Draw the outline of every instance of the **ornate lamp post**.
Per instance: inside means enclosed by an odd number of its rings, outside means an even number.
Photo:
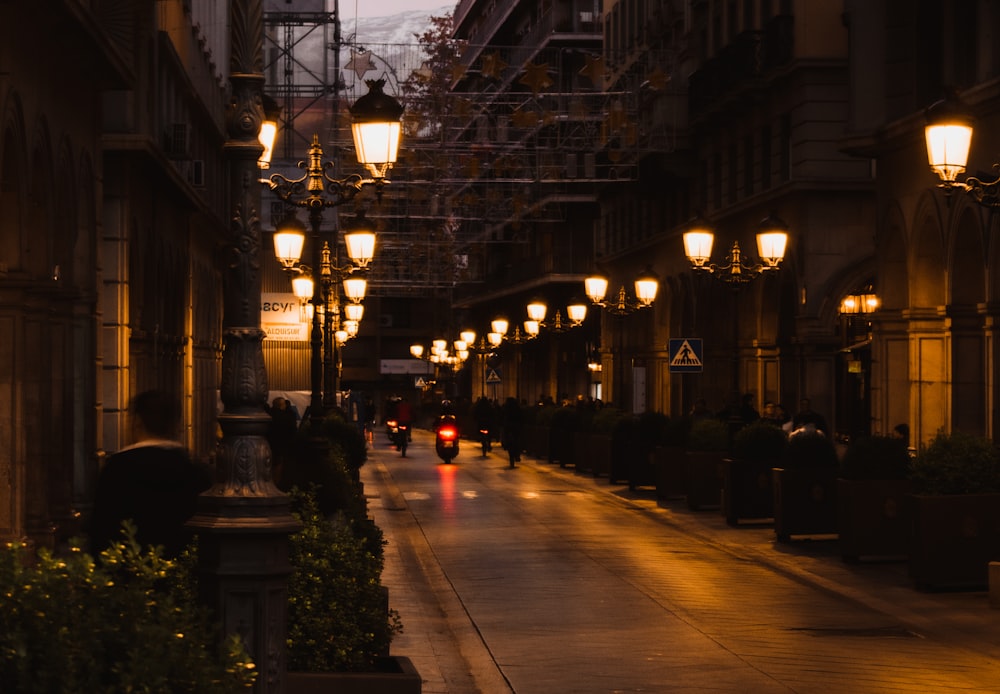
[[[606,301],[605,298],[609,284],[608,278],[597,274],[587,277],[584,282],[586,294],[593,304],[604,309],[607,313],[618,316],[625,316],[637,310],[651,306],[655,300],[658,290],[658,278],[649,267],[634,280],[635,299],[628,297],[625,285],[621,285],[614,301]]]
[[[788,226],[773,212],[760,222],[756,235],[760,263],[749,262],[743,257],[738,241],[734,241],[728,255],[721,264],[711,263],[711,254],[714,241],[714,233],[709,225],[702,219],[696,219],[683,235],[685,252],[694,270],[707,273],[728,284],[734,289],[739,289],[766,273],[778,270],[785,254],[788,238]],[[741,391],[739,377],[739,326],[736,299],[734,291],[733,306],[733,396],[738,398]]]
[[[710,263],[714,238],[714,233],[704,220],[696,220],[692,226],[683,236],[685,251],[693,269],[710,273],[719,279],[736,287],[750,282],[764,273],[778,269],[784,256],[788,238],[788,226],[773,213],[760,222],[757,234],[757,244],[761,263],[749,263],[743,257],[738,241],[734,241],[728,256],[723,264]]]
[[[358,161],[370,170],[371,179],[355,174],[339,179],[329,175],[335,162],[323,161],[323,150],[315,134],[308,153],[308,160],[299,162],[298,168],[306,170],[302,177],[293,180],[277,172],[263,181],[276,196],[289,206],[307,210],[311,234],[313,259],[312,266],[320,271],[320,281],[313,280],[311,347],[311,390],[310,413],[314,420],[322,416],[324,409],[335,404],[340,364],[338,342],[334,337],[341,328],[341,303],[338,283],[342,282],[347,299],[357,304],[364,298],[365,280],[346,276],[367,266],[374,254],[375,234],[365,225],[363,214],[356,217],[355,226],[343,235],[352,264],[339,266],[339,242],[335,238],[333,252],[328,242],[321,245],[321,227],[324,211],[353,201],[365,186],[373,185],[380,190],[387,173],[397,159],[403,107],[394,99],[383,93],[384,80],[368,81],[369,93],[357,100],[350,110],[354,121],[352,128]],[[301,232],[301,225],[291,220],[275,233],[275,253],[287,268],[297,266],[304,242],[294,237]],[[327,346],[326,389],[322,351],[324,342]],[[325,327],[320,319],[321,309],[327,320]]]
[[[608,277],[597,274],[587,277],[584,282],[586,294],[593,304],[600,307],[607,313],[617,318],[623,318],[636,311],[652,306],[658,292],[659,283],[656,274],[648,266],[634,281],[634,298],[629,296],[624,284],[620,286],[615,301],[605,301],[609,283]],[[619,323],[615,332],[616,341],[613,355],[615,367],[615,377],[612,394],[620,398],[624,393],[624,370],[623,359],[624,345],[623,326]],[[624,410],[625,402],[618,402]]]

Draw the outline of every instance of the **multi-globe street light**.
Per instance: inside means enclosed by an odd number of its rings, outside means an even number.
[[[319,418],[326,407],[334,405],[340,365],[338,339],[351,333],[342,323],[341,285],[350,304],[359,304],[365,295],[366,286],[364,278],[348,276],[357,270],[365,268],[374,256],[375,234],[366,223],[363,213],[358,215],[353,226],[345,229],[344,238],[351,264],[339,266],[339,239],[334,238],[332,256],[329,242],[322,242],[321,226],[325,210],[353,202],[365,186],[375,186],[379,195],[389,170],[396,161],[401,133],[403,107],[392,97],[383,92],[384,80],[368,80],[369,93],[357,100],[351,108],[353,137],[358,162],[368,168],[371,178],[365,178],[356,173],[337,179],[328,173],[336,166],[335,162],[323,161],[324,154],[317,135],[313,137],[306,161],[300,161],[298,167],[306,172],[294,180],[276,172],[261,181],[284,203],[294,209],[305,209],[308,214],[312,247],[312,266],[306,269],[299,264],[305,236],[300,222],[292,215],[275,234],[275,254],[286,268],[312,271],[311,389],[310,412],[313,418]],[[322,350],[324,344],[328,347],[325,384]],[[321,323],[321,311],[327,323]]]

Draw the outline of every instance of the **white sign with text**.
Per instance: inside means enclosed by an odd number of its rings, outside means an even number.
[[[261,328],[266,332],[266,339],[277,341],[307,341],[309,337],[309,324],[306,318],[306,314],[297,297],[292,293],[283,293],[263,292],[261,296]]]

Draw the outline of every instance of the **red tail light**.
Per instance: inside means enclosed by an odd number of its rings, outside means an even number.
[[[395,428],[398,424],[396,420],[391,419],[386,421],[386,425],[391,428]]]
[[[447,440],[451,440],[457,438],[458,433],[456,428],[451,426],[445,426],[438,429],[438,436],[442,439]]]

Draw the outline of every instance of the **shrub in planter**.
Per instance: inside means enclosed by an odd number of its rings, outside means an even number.
[[[854,480],[904,480],[910,477],[911,459],[904,439],[885,436],[869,436],[857,438],[851,441],[840,463],[840,476],[845,479]]]
[[[794,535],[832,534],[837,532],[837,496],[838,459],[833,441],[818,432],[801,432],[790,436],[779,466],[773,470],[774,510],[775,533],[779,541],[787,541]]]
[[[666,442],[671,419],[666,414],[655,411],[645,411],[638,415],[635,421],[635,428],[633,442],[633,449],[627,461],[627,471],[629,486],[633,490],[639,486],[656,486],[656,475],[653,457],[654,450]]]
[[[959,432],[949,434],[939,433],[917,456],[912,465],[913,494],[905,498],[912,518],[909,548],[910,574],[917,586],[923,588],[982,588],[988,585],[988,566],[990,561],[1000,560],[1000,455],[991,440]]]
[[[369,521],[364,521],[365,527],[341,513],[330,517],[322,514],[313,494],[293,491],[294,512],[303,527],[290,538],[290,562],[292,570],[288,586],[288,670],[319,672],[336,671],[362,671],[375,669],[378,658],[387,653],[392,636],[401,630],[398,613],[388,609],[381,581],[383,562],[383,543],[381,531]]]
[[[728,425],[716,419],[705,418],[694,421],[688,435],[686,452],[687,488],[687,504],[693,510],[698,510],[706,506],[718,507],[721,502],[722,478],[722,463],[728,452],[730,440]]]
[[[363,495],[359,491],[359,469],[367,458],[366,443],[357,427],[346,422],[334,413],[323,419],[318,431],[324,445],[318,449],[312,437],[311,423],[307,420],[302,424],[294,441],[294,454],[286,464],[283,478],[282,491],[289,492],[293,489],[312,490],[322,514],[329,516],[341,511],[353,519],[362,519],[368,517]],[[322,449],[322,455],[317,459],[317,452]]]
[[[685,450],[688,436],[692,423],[692,419],[685,417],[678,417],[670,420],[667,424],[662,445],[655,447],[654,452],[654,458],[656,493],[657,499],[669,499],[675,497],[685,496],[687,492],[687,470]]]
[[[42,549],[36,559],[21,545],[9,545],[0,550],[0,640],[0,691],[22,694],[65,692],[116,694],[123,692],[183,692],[218,694],[246,691],[257,675],[239,639],[231,638],[220,647],[217,629],[210,623],[207,610],[198,603],[193,576],[193,555],[189,552],[175,561],[162,558],[156,551],[143,550],[135,540],[134,526],[126,526],[124,540],[106,549],[99,564],[74,544],[68,556],[57,557]]]
[[[914,484],[914,492],[922,494],[976,494],[1000,492],[1000,455],[992,440],[959,432],[948,434],[940,433],[920,452],[912,463],[911,478]]]
[[[767,420],[760,419],[738,431],[734,436],[732,457],[726,459],[723,465],[723,512],[729,525],[736,525],[741,518],[769,518],[773,516],[773,470],[781,460],[788,442],[787,434],[779,427]]]
[[[575,456],[577,469],[592,471],[595,476],[607,475],[611,483],[624,478],[625,474],[620,470],[625,456],[619,452],[618,447],[623,440],[620,425],[629,426],[632,415],[612,406],[606,406],[592,413],[589,423],[582,418],[577,422],[581,430],[576,433],[577,448]]]
[[[573,450],[574,446],[573,435],[577,428],[578,415],[576,408],[563,406],[558,408],[554,411],[550,420],[548,462],[559,462],[561,468],[575,464]]]
[[[857,561],[864,557],[882,558],[901,557],[907,555],[907,541],[909,530],[909,517],[905,510],[904,498],[911,488],[909,477],[911,459],[904,440],[885,436],[855,438],[848,446],[840,465],[840,478],[838,482],[838,525],[841,554],[845,561]]]

